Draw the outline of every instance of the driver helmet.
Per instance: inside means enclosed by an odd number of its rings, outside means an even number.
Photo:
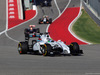
[[[49,37],[49,35],[46,36]]]
[[[29,25],[30,28],[28,29],[33,30],[33,27],[34,29],[35,25]]]

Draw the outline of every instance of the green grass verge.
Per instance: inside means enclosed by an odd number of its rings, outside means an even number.
[[[82,10],[82,15],[80,17],[75,23],[72,28],[73,31],[76,35],[84,40],[88,41],[88,42],[96,44],[100,44],[100,28],[93,20],[87,13],[83,8]]]

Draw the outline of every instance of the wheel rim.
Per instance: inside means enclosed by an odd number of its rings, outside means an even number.
[[[21,42],[20,44],[19,42],[18,49],[18,51],[21,55],[22,51]]]
[[[42,45],[42,50],[43,56],[46,56],[47,54],[47,46],[45,44],[43,47]]]

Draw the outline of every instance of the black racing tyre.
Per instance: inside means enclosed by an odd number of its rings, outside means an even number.
[[[25,40],[28,40],[29,38],[28,29],[25,29],[24,32],[25,36]]]
[[[26,28],[24,31],[24,35],[27,31],[27,30]]]
[[[28,42],[20,42],[18,45],[18,50],[19,54],[27,54],[28,48],[29,50],[28,46]]]
[[[52,48],[50,44],[45,44],[42,46],[42,50],[43,56],[47,56],[50,55],[50,50],[51,52]]]
[[[39,20],[39,24],[41,24],[42,20],[40,18]]]
[[[70,47],[70,51],[72,55],[78,55],[79,53],[80,48],[79,47],[78,43],[74,42],[72,43],[71,43],[69,47]]]
[[[49,21],[50,25],[52,22],[52,18],[50,18]]]

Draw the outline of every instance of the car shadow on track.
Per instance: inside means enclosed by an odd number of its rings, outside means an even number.
[[[29,55],[38,56],[42,57],[40,56],[47,57],[73,57],[73,56],[75,57],[78,56],[76,57],[81,56],[85,56],[83,55],[79,54],[81,55],[77,55],[65,54],[60,54],[52,55],[44,56],[41,54],[36,53],[32,52],[30,52],[26,54],[20,54],[23,55]]]

